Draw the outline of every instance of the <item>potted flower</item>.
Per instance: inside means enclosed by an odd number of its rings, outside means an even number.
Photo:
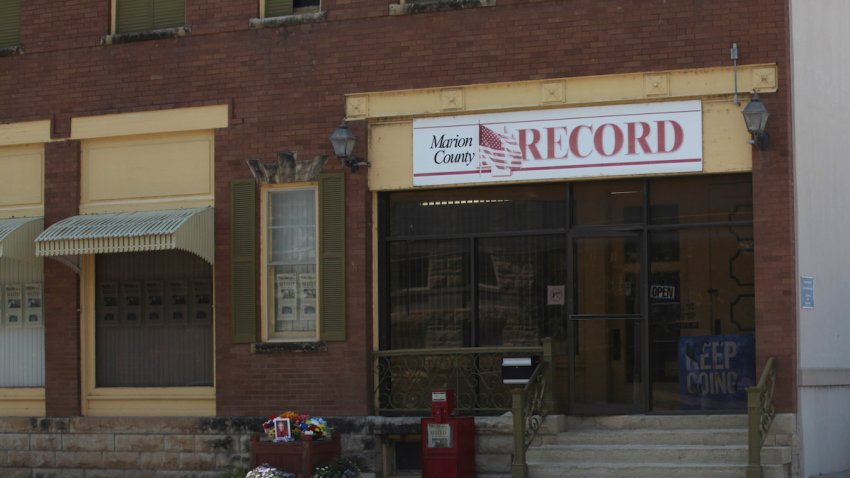
[[[295,474],[286,472],[270,466],[267,464],[263,464],[249,471],[245,476],[245,478],[296,478]]]
[[[313,473],[313,478],[357,478],[361,476],[360,468],[350,459],[340,457],[324,465],[316,467]]]
[[[280,470],[296,474],[300,477],[309,477],[316,466],[328,463],[339,457],[340,451],[340,440],[338,435],[334,434],[325,419],[295,412],[290,410],[271,417],[262,424],[264,439],[261,441],[259,434],[252,435],[251,444],[251,462],[252,466],[262,463],[267,463]]]
[[[273,441],[284,442],[295,441],[310,437],[315,440],[331,438],[332,432],[324,418],[320,417],[314,417],[304,414],[299,414],[293,411],[286,411],[279,415],[270,417],[262,426],[267,437]]]

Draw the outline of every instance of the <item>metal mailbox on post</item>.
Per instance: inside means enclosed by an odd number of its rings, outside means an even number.
[[[533,373],[539,361],[539,357],[533,356],[506,356],[502,358],[502,379],[504,384],[509,385],[523,385],[527,384]]]
[[[473,417],[459,417],[451,416],[455,407],[454,391],[449,389],[438,389],[431,392],[432,417],[421,418],[422,450],[422,478],[472,478],[476,477],[475,464],[475,426]]]

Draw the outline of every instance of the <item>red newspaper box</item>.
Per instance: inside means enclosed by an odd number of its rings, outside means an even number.
[[[451,416],[455,406],[454,391],[449,389],[432,390],[432,417],[421,419],[422,453],[422,478],[472,478],[476,477],[475,456],[475,426],[473,417],[457,417]]]

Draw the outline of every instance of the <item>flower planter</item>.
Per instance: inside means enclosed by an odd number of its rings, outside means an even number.
[[[300,478],[311,478],[315,467],[329,462],[340,455],[340,441],[339,434],[334,433],[331,439],[325,440],[313,440],[311,436],[306,436],[297,441],[276,443],[269,441],[261,441],[259,434],[252,434],[250,448],[251,466],[255,467],[259,465],[266,464],[287,472],[294,473]]]

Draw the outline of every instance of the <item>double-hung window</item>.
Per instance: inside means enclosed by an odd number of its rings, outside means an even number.
[[[185,0],[114,0],[115,33],[131,33],[181,27],[185,25]]]
[[[0,0],[0,48],[14,47],[20,45],[20,12],[21,0]]]
[[[234,180],[231,185],[231,307],[233,340],[237,343],[255,342],[258,338],[265,342],[291,342],[346,341],[345,195],[344,174],[335,172],[319,174],[315,181],[287,183],[264,183],[260,189],[260,227],[256,229],[256,186],[252,180]],[[256,334],[256,272],[258,263],[260,271],[261,334]],[[258,262],[255,253],[256,244],[260,245],[261,254]],[[257,231],[261,237],[256,241]]]
[[[318,339],[318,226],[317,222],[318,200],[316,186],[269,188],[265,194],[265,254],[268,339],[273,339],[309,341]]]

